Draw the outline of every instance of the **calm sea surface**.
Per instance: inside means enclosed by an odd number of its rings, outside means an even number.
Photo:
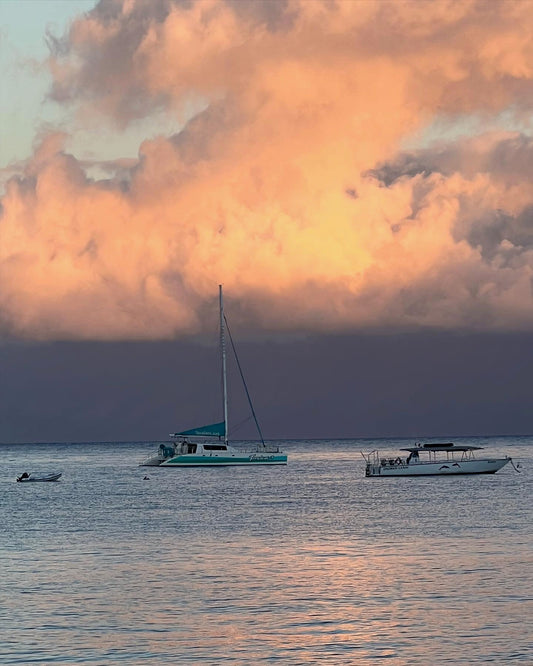
[[[532,514],[533,438],[455,438],[455,442],[487,446],[490,453],[510,455],[522,466],[519,474],[509,465],[493,476],[365,479],[361,452],[376,448],[393,451],[410,440],[282,442],[290,457],[288,467],[197,469],[138,468],[137,464],[157,446],[144,443],[1,445],[0,588],[0,664],[288,664],[424,664],[533,664],[533,518]],[[49,472],[64,472],[59,483],[19,484],[14,480],[22,471]]]

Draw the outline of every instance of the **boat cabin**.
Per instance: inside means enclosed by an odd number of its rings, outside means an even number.
[[[400,451],[405,451],[409,453],[407,457],[398,456],[395,458],[379,458],[378,451],[372,452],[373,458],[373,464],[378,464],[384,468],[389,467],[406,466],[419,464],[432,463],[440,461],[452,461],[459,460],[464,461],[474,459],[474,450],[482,449],[484,447],[472,446],[458,446],[452,443],[431,443],[429,444],[418,444],[413,447],[409,447],[401,448]],[[461,453],[461,456],[455,457],[456,453]],[[420,453],[424,454],[422,460]]]
[[[194,443],[187,440],[182,440],[174,443],[172,450],[172,456],[181,455],[190,455],[207,453],[218,452],[228,452],[228,446],[224,443],[210,444],[212,443]]]

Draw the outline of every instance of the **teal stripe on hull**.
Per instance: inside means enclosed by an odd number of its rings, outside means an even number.
[[[161,466],[179,466],[183,467],[194,466],[220,466],[281,465],[287,464],[287,455],[252,454],[252,456],[235,457],[233,456],[208,456],[180,455],[165,461]]]

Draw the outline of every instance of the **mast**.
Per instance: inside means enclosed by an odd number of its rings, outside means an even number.
[[[223,405],[224,427],[224,439],[226,446],[228,443],[228,412],[227,389],[226,366],[225,328],[225,323],[223,303],[222,285],[219,285],[219,299],[220,321],[220,344],[222,364],[222,383]]]

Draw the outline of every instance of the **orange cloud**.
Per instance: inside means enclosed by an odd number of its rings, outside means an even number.
[[[0,318],[15,335],[46,338],[159,338],[198,330],[205,325],[203,304],[216,296],[216,284],[224,282],[228,296],[240,302],[243,321],[263,328],[333,330],[364,327],[529,328],[533,325],[533,183],[533,140],[516,132],[494,133],[405,154],[401,141],[439,115],[531,111],[533,92],[532,4],[467,2],[412,2],[203,2],[103,2],[73,25],[51,58],[55,98],[85,111],[93,106],[122,125],[164,107],[179,115],[193,102],[202,108],[178,135],[143,142],[135,165],[117,164],[116,174],[98,182],[88,178],[84,162],[66,153],[56,137],[45,140],[19,176],[10,180],[2,204],[0,259]]]

